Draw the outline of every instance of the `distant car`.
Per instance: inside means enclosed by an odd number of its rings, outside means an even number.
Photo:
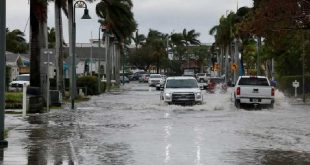
[[[31,85],[30,84],[30,74],[20,74],[22,75],[18,75],[16,79],[13,81],[9,83],[9,86],[10,90],[17,90],[22,88],[24,83],[27,86]]]
[[[157,84],[161,82],[160,81],[162,78],[163,77],[159,74],[150,74],[150,76],[148,80],[148,82],[149,86],[154,87],[156,87]]]
[[[197,81],[194,77],[179,76],[177,77],[168,77],[165,84],[163,89],[160,95],[161,100],[169,104],[173,103],[176,104],[187,104],[202,103],[203,101],[203,96],[200,88]]]
[[[131,76],[131,80],[139,80],[142,75],[146,73],[143,71],[138,71],[140,72],[136,72]]]
[[[197,81],[202,83],[203,82],[208,82],[208,81],[211,76],[211,74],[207,73],[197,73],[196,76]]]
[[[139,77],[139,82],[147,83],[149,78],[150,74],[142,74],[140,78]]]
[[[158,84],[156,84],[156,90],[159,90],[164,87],[165,83],[167,77],[164,75],[162,75],[162,78]]]
[[[120,81],[122,84],[124,79],[124,83],[129,83],[130,81],[128,77],[126,76],[120,76]]]

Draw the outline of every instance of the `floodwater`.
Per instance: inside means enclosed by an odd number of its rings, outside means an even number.
[[[161,102],[159,98],[160,91],[150,88],[145,84],[134,83],[127,84],[119,91],[92,97],[90,101],[77,104],[77,110],[69,110],[70,104],[66,105],[60,110],[53,110],[49,113],[29,115],[25,120],[18,116],[6,115],[6,125],[9,129],[9,147],[2,152],[2,164],[36,164],[45,165],[49,164],[114,165],[250,165],[303,165],[310,164],[310,108],[306,105],[290,105],[285,97],[278,91],[274,109],[247,110],[235,108],[231,99],[231,89],[226,93],[217,92],[213,94],[209,94],[204,91],[204,104],[191,106],[166,105]]]

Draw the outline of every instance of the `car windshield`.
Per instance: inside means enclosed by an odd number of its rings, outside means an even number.
[[[166,88],[198,88],[198,85],[196,80],[194,79],[169,79],[171,80],[167,80],[166,83]]]
[[[239,85],[248,85],[263,86],[269,86],[269,84],[266,78],[261,78],[252,77],[248,78],[241,78],[239,82]]]
[[[150,75],[150,78],[161,78],[161,75]]]
[[[30,81],[30,76],[26,75],[21,75],[17,77],[17,81]]]

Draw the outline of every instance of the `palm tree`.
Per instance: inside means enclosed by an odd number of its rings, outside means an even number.
[[[118,42],[120,50],[117,50],[123,52],[123,44],[125,41],[125,39],[131,36],[132,32],[134,32],[136,28],[136,23],[133,17],[133,14],[131,10],[133,5],[131,0],[117,0],[113,1],[109,0],[103,0],[97,4],[96,8],[96,12],[99,17],[105,20],[103,22],[102,20],[102,25],[106,27],[106,34],[114,34]],[[106,61],[107,65],[106,71],[107,83],[107,89],[108,91],[111,85],[111,57],[109,53],[108,52]],[[116,76],[115,74],[117,84],[119,84],[119,65],[115,65],[117,66],[116,71]],[[109,40],[106,36],[106,42],[110,41]],[[120,58],[116,57],[116,58],[118,60],[118,64]],[[121,53],[116,53],[117,55]],[[108,47],[107,45],[106,50]]]
[[[30,43],[30,73],[31,73],[30,78],[30,86],[37,87],[41,88],[41,84],[40,79],[41,75],[40,62],[40,56],[41,48],[45,46],[45,35],[43,35],[45,30],[44,27],[45,22],[46,24],[47,14],[47,3],[46,1],[38,0],[30,0],[30,30],[31,34]]]
[[[196,38],[198,38],[200,34],[195,32],[195,30],[191,30],[187,32],[187,31],[185,28],[183,31],[183,37],[187,52],[189,47],[191,45],[200,45],[200,41]],[[190,55],[188,51],[187,54],[188,69],[190,66],[189,67]]]
[[[135,35],[131,37],[135,44],[136,48],[137,51],[138,47],[138,46],[142,44],[146,39],[145,35],[143,34],[139,34],[137,30],[135,34]]]
[[[28,50],[28,44],[26,43],[26,39],[24,37],[24,33],[17,29],[13,30],[14,31],[9,31],[9,29],[6,29],[6,50],[9,51],[16,53],[26,53]]]
[[[196,33],[195,30],[191,30],[187,32],[187,30],[185,29],[183,29],[183,36],[186,46],[193,45],[199,45],[201,44],[199,40],[197,39],[200,35],[200,33]]]
[[[55,36],[56,40],[55,45],[55,53],[57,61],[56,64],[56,74],[57,90],[59,90],[63,95],[64,93],[64,89],[63,70],[63,62],[64,58],[63,47],[63,34],[62,23],[62,19],[61,8],[67,17],[68,16],[67,5],[67,0],[55,0],[55,5],[54,9],[55,15]]]

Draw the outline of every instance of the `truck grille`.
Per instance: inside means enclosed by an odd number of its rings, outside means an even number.
[[[21,84],[14,83],[10,85],[13,87],[23,87],[23,85]]]
[[[195,101],[195,94],[193,93],[173,93],[172,96],[172,101],[174,102],[189,101]]]
[[[160,80],[151,80],[152,85],[153,84],[156,84],[160,82]]]

